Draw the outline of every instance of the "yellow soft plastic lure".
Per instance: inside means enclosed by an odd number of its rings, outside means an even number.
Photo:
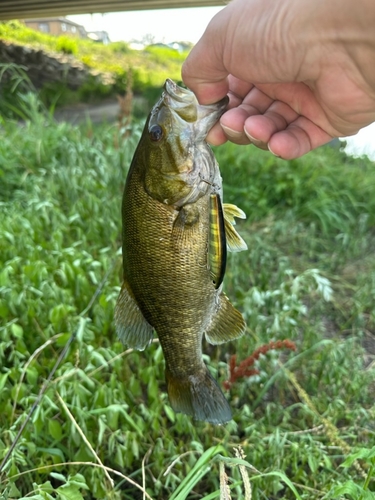
[[[223,211],[221,201],[219,194],[211,194],[210,199],[210,229],[209,252],[209,263],[211,276],[216,289],[218,289],[222,283],[225,275],[227,256],[227,247],[225,231],[225,225]]]

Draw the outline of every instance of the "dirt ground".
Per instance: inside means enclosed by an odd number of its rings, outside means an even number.
[[[75,124],[88,120],[94,123],[108,122],[108,123],[116,121],[118,117],[120,109],[117,99],[112,99],[95,105],[79,103],[79,104],[68,106],[56,111],[55,118],[58,122],[66,121]]]

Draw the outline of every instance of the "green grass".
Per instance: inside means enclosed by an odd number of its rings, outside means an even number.
[[[15,20],[7,22],[0,22],[0,38],[8,42],[26,46],[38,50],[43,50],[52,55],[68,55],[71,61],[77,60],[87,66],[91,71],[92,77],[87,80],[79,90],[66,89],[65,82],[47,82],[41,92],[41,97],[47,106],[54,105],[63,105],[83,100],[88,101],[98,100],[106,96],[112,96],[125,91],[128,78],[132,73],[133,88],[134,92],[141,95],[148,100],[150,107],[154,102],[156,93],[163,84],[166,78],[171,78],[177,81],[181,78],[181,66],[186,57],[187,53],[180,53],[176,50],[159,47],[148,47],[143,51],[133,50],[124,42],[116,42],[105,45],[88,40],[70,37],[65,35],[55,36],[36,31]],[[4,100],[4,90],[2,90],[2,100]],[[9,95],[5,96],[9,101]]]
[[[126,352],[114,334],[113,311],[121,280],[120,236],[121,232],[120,206],[124,179],[143,125],[135,123],[130,138],[120,139],[117,127],[81,128],[55,123],[40,110],[38,101],[31,95],[22,99],[28,118],[22,127],[8,120],[1,123],[0,155],[0,462],[6,453],[69,337],[76,331],[78,335],[0,476],[0,499],[143,499],[142,484],[152,499],[218,499],[227,474],[232,498],[245,498],[246,473],[251,483],[253,499],[366,499],[374,497],[375,440],[374,371],[375,345],[374,164],[366,159],[353,159],[336,150],[324,147],[300,160],[285,162],[257,149],[226,145],[215,149],[224,180],[225,200],[243,208],[249,217],[237,226],[250,250],[230,257],[224,286],[227,294],[246,317],[247,334],[239,341],[217,347],[204,345],[205,359],[221,384],[228,376],[228,358],[235,352],[239,362],[270,340],[292,339],[297,351],[272,351],[257,361],[258,375],[237,381],[227,395],[234,412],[234,420],[221,428],[191,421],[189,417],[171,412],[165,390],[163,353],[156,342],[143,352]],[[106,274],[110,273],[95,304],[87,311],[89,302]],[[233,450],[240,445],[247,458],[240,459]]]

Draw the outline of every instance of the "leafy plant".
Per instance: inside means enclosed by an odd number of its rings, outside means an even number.
[[[137,94],[148,100],[148,107],[155,102],[155,96],[160,94],[160,89],[167,77],[179,81],[181,64],[188,52],[180,53],[173,49],[158,47],[149,47],[142,51],[132,50],[125,42],[117,42],[106,45],[96,43],[92,41],[66,36],[55,36],[39,32],[27,27],[19,21],[0,22],[0,37],[9,42],[27,46],[37,50],[43,50],[52,56],[63,53],[69,55],[86,66],[91,71],[86,81],[78,91],[62,92],[57,83],[51,86],[56,89],[61,96],[61,104],[72,102],[83,99],[88,101],[125,92],[128,72],[133,71],[133,91]],[[43,90],[42,97],[47,106],[50,104],[51,84]]]
[[[131,134],[124,138],[116,125],[93,127],[89,122],[79,127],[56,122],[33,94],[21,94],[16,114],[25,121],[2,120],[0,151],[0,464],[5,457],[65,345],[68,351],[0,474],[0,496],[6,498],[113,499],[218,498],[224,490],[234,498],[243,498],[248,479],[253,498],[314,499],[335,498],[364,499],[374,494],[374,349],[375,315],[374,201],[371,190],[375,182],[373,164],[365,158],[353,159],[325,147],[296,162],[283,162],[259,150],[226,145],[215,150],[224,178],[224,201],[237,203],[249,216],[238,227],[250,250],[229,256],[225,285],[226,293],[246,317],[246,336],[233,343],[216,346],[204,345],[205,361],[220,384],[228,379],[229,359],[236,354],[239,361],[252,357],[256,375],[239,377],[227,393],[235,418],[222,428],[195,422],[171,410],[165,390],[163,354],[157,339],[141,354],[119,344],[113,326],[113,311],[121,281],[121,196],[126,174],[144,124],[133,118]],[[297,350],[270,350],[264,357],[259,349],[262,345],[284,345],[288,338]],[[240,445],[246,457],[234,456],[233,448]]]
[[[75,55],[78,54],[78,45],[77,40],[71,37],[64,35],[57,37],[56,49],[57,51],[62,52],[65,54]]]

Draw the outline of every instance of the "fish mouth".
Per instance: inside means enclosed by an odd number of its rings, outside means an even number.
[[[178,85],[173,81],[171,79],[167,79],[164,85],[164,89],[169,96],[174,100],[180,103],[188,104],[188,102],[192,102],[196,101],[195,95],[188,89],[183,88]]]
[[[224,112],[229,101],[228,95],[216,103],[208,105],[201,105],[193,92],[178,85],[170,79],[167,79],[164,86],[164,101],[171,111],[178,115],[179,118],[188,123],[194,123],[195,135],[195,140],[204,140],[212,127],[219,119]]]

